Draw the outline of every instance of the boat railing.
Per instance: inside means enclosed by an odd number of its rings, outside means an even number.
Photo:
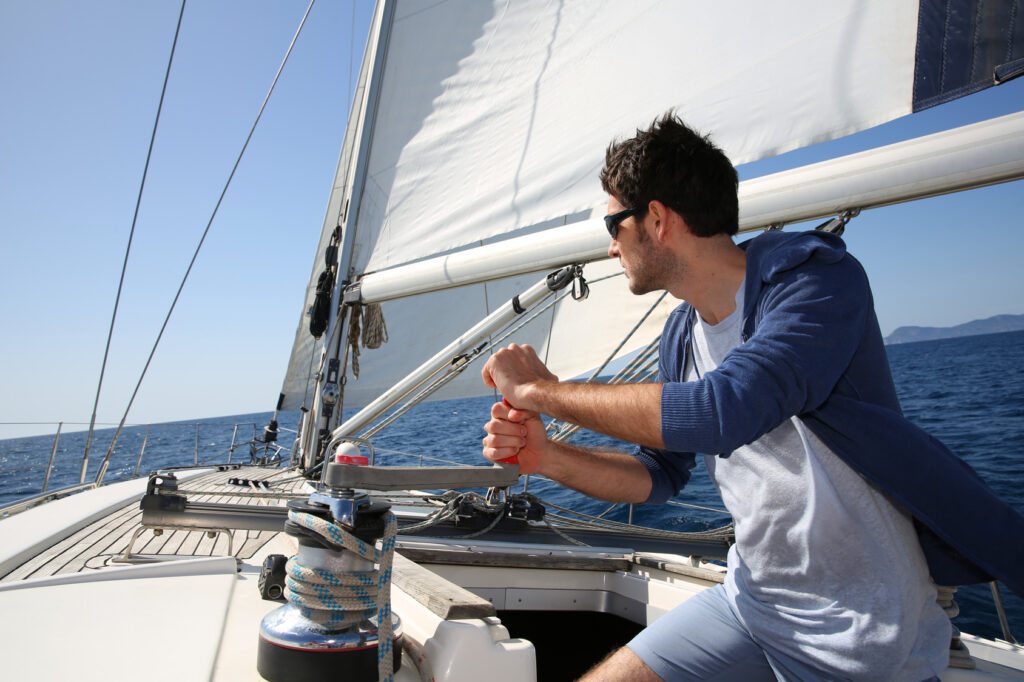
[[[0,519],[22,512],[32,507],[40,505],[55,499],[86,490],[92,489],[96,487],[95,482],[80,484],[76,484],[25,498],[23,498],[9,505],[0,508]]]
[[[132,425],[116,447],[108,450],[89,482],[83,474],[88,466],[88,458],[78,464],[86,432],[66,432],[66,427],[85,425],[71,422],[52,422],[56,427],[52,443],[45,446],[39,441],[25,443],[21,457],[9,451],[4,463],[11,466],[0,466],[0,477],[9,482],[18,481],[11,487],[30,494],[0,507],[0,519],[54,499],[116,481],[125,480],[148,474],[150,469],[186,464],[189,453],[192,466],[201,466],[213,463],[243,463],[273,466],[289,462],[293,456],[294,444],[287,438],[267,439],[260,426],[253,422],[202,422]],[[41,480],[41,487],[32,492],[32,470],[42,470],[36,484]],[[2,422],[4,426],[38,426],[42,423]],[[294,429],[278,427],[279,434],[297,435]],[[242,436],[250,427],[253,435],[245,440]],[[237,456],[239,451],[248,452],[248,458]],[[44,446],[46,452],[45,459],[39,456]],[[150,465],[143,469],[144,460]],[[230,442],[226,440],[230,428]]]

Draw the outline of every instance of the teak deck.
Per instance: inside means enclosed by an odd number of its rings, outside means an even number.
[[[136,499],[60,541],[0,578],[1,582],[79,572],[101,568],[126,551],[133,533],[141,526],[142,512]],[[295,477],[292,470],[245,467],[226,471],[213,471],[180,483],[182,490],[188,491],[189,501],[239,503],[244,501],[231,493],[248,492],[271,493],[295,493],[300,491],[304,481]],[[193,557],[227,555],[227,539],[222,533],[210,538],[205,530],[173,530],[157,535],[148,528],[140,534],[132,549],[132,555],[145,555]],[[233,555],[242,560],[250,558],[276,534],[272,531],[233,530]],[[245,504],[283,506],[289,498],[267,497],[244,498]],[[233,478],[267,481],[272,488],[249,488],[227,482]]]

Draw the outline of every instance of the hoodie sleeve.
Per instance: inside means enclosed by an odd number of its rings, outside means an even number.
[[[679,492],[688,482],[696,462],[695,452],[681,452],[637,446],[631,454],[647,468],[652,482],[651,491],[645,504],[661,504]],[[689,305],[683,304],[671,314],[664,330],[659,350],[659,374],[657,382],[664,384],[672,377],[682,377],[685,361],[682,343],[685,339],[684,327]]]
[[[662,435],[667,450],[727,453],[762,436],[788,418],[814,408],[827,399],[853,358],[863,336],[872,304],[866,275],[858,262],[848,255],[837,262],[809,261],[792,270],[782,273],[762,290],[756,305],[757,324],[755,334],[727,355],[719,367],[696,382],[671,382],[664,385],[661,405]]]
[[[652,483],[651,491],[645,504],[661,504],[678,493],[688,482],[691,476],[691,470],[696,466],[696,457],[694,453],[676,452],[639,446],[637,446],[632,454],[637,459],[646,467],[651,477]]]

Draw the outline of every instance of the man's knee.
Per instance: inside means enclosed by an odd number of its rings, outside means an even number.
[[[580,679],[580,682],[608,682],[620,680],[627,680],[631,682],[662,682],[662,679],[627,646],[623,646],[612,653]]]

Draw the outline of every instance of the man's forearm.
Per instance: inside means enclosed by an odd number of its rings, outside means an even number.
[[[592,497],[613,502],[643,503],[648,499],[652,486],[650,474],[641,462],[627,452],[582,447],[560,442],[548,442],[548,452],[538,473]]]
[[[664,448],[661,430],[661,384],[627,384],[621,385],[587,384],[568,382],[537,381],[523,387],[524,407],[625,441],[655,448]]]

